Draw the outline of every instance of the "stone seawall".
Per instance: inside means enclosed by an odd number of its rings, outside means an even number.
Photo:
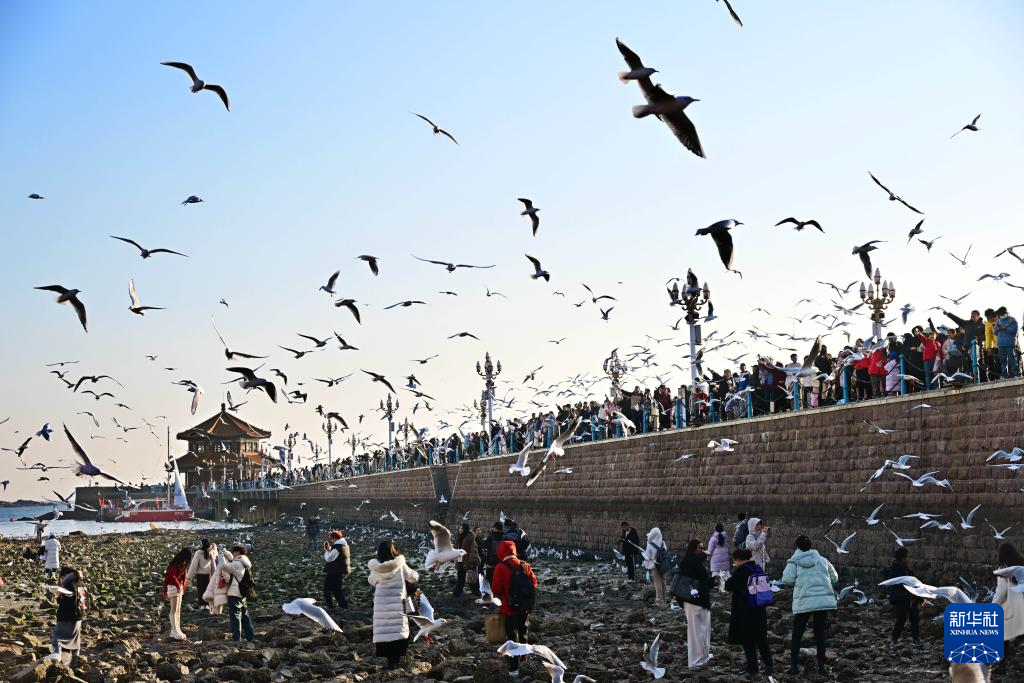
[[[295,512],[301,499],[311,507],[326,507],[343,520],[389,525],[379,519],[391,509],[409,526],[424,528],[428,518],[445,519],[453,530],[467,510],[473,522],[487,529],[502,511],[518,520],[535,542],[606,550],[617,542],[620,521],[627,520],[643,533],[652,526],[660,526],[673,551],[680,549],[690,537],[708,538],[716,521],[723,521],[731,538],[737,510],[764,518],[771,527],[772,573],[779,573],[798,533],[806,533],[840,568],[875,569],[887,566],[895,540],[881,524],[869,527],[863,518],[880,503],[885,505],[878,517],[904,537],[924,539],[910,546],[917,571],[935,580],[991,570],[998,544],[986,519],[1000,529],[1011,526],[1007,539],[1024,546],[1024,516],[1021,512],[1023,478],[1008,469],[988,466],[984,461],[995,449],[1024,445],[1024,382],[1013,381],[774,416],[570,447],[557,464],[574,468],[572,474],[555,474],[552,466],[530,490],[523,479],[506,471],[513,456],[488,458],[445,467],[417,469],[356,478],[357,489],[317,483],[281,493],[282,511]],[[915,477],[933,471],[952,482],[952,491],[931,485],[919,489],[889,470],[863,491],[859,490],[883,461],[907,453],[921,456],[907,473]],[[922,511],[956,523],[956,532],[920,530],[921,520],[893,518]],[[823,534],[836,516],[844,521],[830,533],[838,541],[857,530],[848,555],[838,556]],[[733,453],[712,453],[706,443],[726,436],[739,442]],[[961,530],[956,511],[966,513],[980,503],[974,529]],[[438,506],[438,480],[450,490],[449,505]],[[863,420],[900,431],[884,436],[872,430]],[[924,401],[938,410],[910,408]],[[691,452],[695,457],[675,463],[676,457]],[[364,498],[372,501],[357,512],[354,508]]]

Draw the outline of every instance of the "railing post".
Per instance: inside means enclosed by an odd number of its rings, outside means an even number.
[[[596,418],[592,415],[590,420],[591,438],[591,442],[596,441],[596,431],[595,420]]]
[[[793,412],[799,412],[801,408],[800,403],[800,392],[802,391],[802,387],[799,381],[799,378],[794,378],[793,387]]]
[[[753,418],[753,392],[749,392],[747,395],[746,401],[747,415],[748,419]]]
[[[646,404],[642,408],[642,433],[647,434],[648,416],[648,408]]]
[[[906,395],[907,391],[907,385],[905,377],[906,372],[905,369],[905,356],[901,351],[900,358],[900,376],[901,374],[900,383],[900,395]]]
[[[980,370],[978,358],[978,348],[977,339],[973,339],[972,342],[971,348],[972,366],[975,382],[980,382]]]
[[[849,404],[850,393],[849,388],[849,371],[850,369],[848,365],[844,365],[842,374],[843,394],[843,404]]]

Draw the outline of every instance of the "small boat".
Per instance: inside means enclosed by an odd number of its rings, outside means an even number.
[[[133,502],[114,519],[115,522],[130,522],[143,523],[191,521],[194,517],[194,512],[189,506],[182,482],[175,461],[168,456],[169,466],[173,467],[173,485],[168,485],[167,500],[156,499]]]

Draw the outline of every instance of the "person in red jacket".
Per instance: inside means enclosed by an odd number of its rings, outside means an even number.
[[[875,397],[880,397],[885,395],[885,377],[887,373],[885,367],[888,357],[884,346],[871,353],[868,369],[870,378],[872,394]]]
[[[871,359],[871,354],[865,354],[863,347],[863,341],[858,339],[856,349],[862,356],[854,365],[854,373],[853,371],[857,399],[867,399],[872,398],[870,373]]]
[[[510,606],[511,581],[514,574],[521,567],[536,589],[538,583],[530,565],[517,557],[516,547],[514,541],[506,540],[498,545],[497,556],[499,561],[493,572],[492,587],[494,597],[501,598],[500,610],[504,616],[506,637],[515,643],[527,643],[529,624],[529,610],[520,611]],[[519,677],[519,657],[509,657],[510,676]]]
[[[180,613],[182,601],[185,594],[188,579],[187,574],[192,558],[192,548],[187,546],[177,553],[166,568],[163,584],[163,596],[169,600],[169,618],[171,626],[169,638],[175,640],[183,640],[187,637],[180,629]]]
[[[930,385],[930,378],[935,375],[941,361],[942,353],[942,345],[937,338],[937,333],[934,327],[926,332],[918,332],[918,338],[921,343],[922,360],[925,367],[926,383]],[[925,388],[932,388],[928,386]]]

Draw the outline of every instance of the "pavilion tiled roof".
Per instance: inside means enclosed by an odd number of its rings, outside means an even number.
[[[219,438],[243,438],[266,439],[270,437],[271,432],[255,426],[241,419],[227,411],[225,405],[221,404],[220,412],[195,426],[176,435],[177,440],[187,440],[204,435],[208,437]]]

